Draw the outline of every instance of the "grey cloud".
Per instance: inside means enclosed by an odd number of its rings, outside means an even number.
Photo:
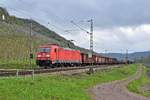
[[[20,9],[24,10],[27,12],[32,13],[32,16],[34,16],[38,14],[42,14],[45,13],[46,17],[48,17],[55,20],[62,24],[67,21],[72,20],[70,19],[76,20],[80,20],[85,19],[94,18],[95,24],[98,27],[107,27],[126,26],[130,26],[143,24],[148,23],[150,23],[150,14],[149,9],[150,11],[149,5],[150,7],[150,1],[148,0],[87,0],[89,1],[85,0],[22,0],[6,1],[6,5],[7,5]]]

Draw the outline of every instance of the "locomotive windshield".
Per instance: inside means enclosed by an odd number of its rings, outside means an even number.
[[[50,48],[39,48],[38,52],[50,52]]]

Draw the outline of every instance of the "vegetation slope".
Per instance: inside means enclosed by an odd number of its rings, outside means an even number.
[[[30,26],[32,22],[32,47],[33,53],[34,55],[36,51],[38,46],[41,44],[47,43],[51,43],[58,44],[63,47],[67,47],[75,49],[79,49],[84,52],[85,52],[89,51],[82,48],[76,46],[71,42],[62,37],[53,31],[49,30],[49,29],[33,20],[17,18],[14,16],[10,16],[8,12],[3,8],[0,8],[0,68],[27,68],[29,63],[29,46],[30,44],[29,40]],[[35,67],[35,62],[33,59],[33,67]],[[5,16],[5,20],[3,20],[3,15]]]

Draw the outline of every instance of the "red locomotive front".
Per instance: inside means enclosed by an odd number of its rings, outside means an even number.
[[[70,66],[73,65],[77,65],[81,64],[81,56],[80,51],[76,50],[74,50],[67,48],[63,48],[57,45],[53,44],[46,44],[48,45],[43,45],[39,47],[37,54],[36,61],[37,65],[42,66],[51,66],[49,67],[59,66],[66,65],[64,66],[68,65]]]

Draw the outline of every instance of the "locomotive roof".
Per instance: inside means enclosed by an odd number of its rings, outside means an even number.
[[[79,51],[81,50],[71,49],[73,48],[68,48],[62,47],[57,44],[44,44],[39,47],[49,47],[54,46],[58,46],[66,50],[74,50]]]
[[[60,46],[57,44],[43,44],[39,46],[42,47],[47,47],[56,46]]]
[[[81,52],[80,50],[69,48],[65,48],[61,47],[66,50],[70,50],[74,51],[72,50],[76,51],[80,51]]]

